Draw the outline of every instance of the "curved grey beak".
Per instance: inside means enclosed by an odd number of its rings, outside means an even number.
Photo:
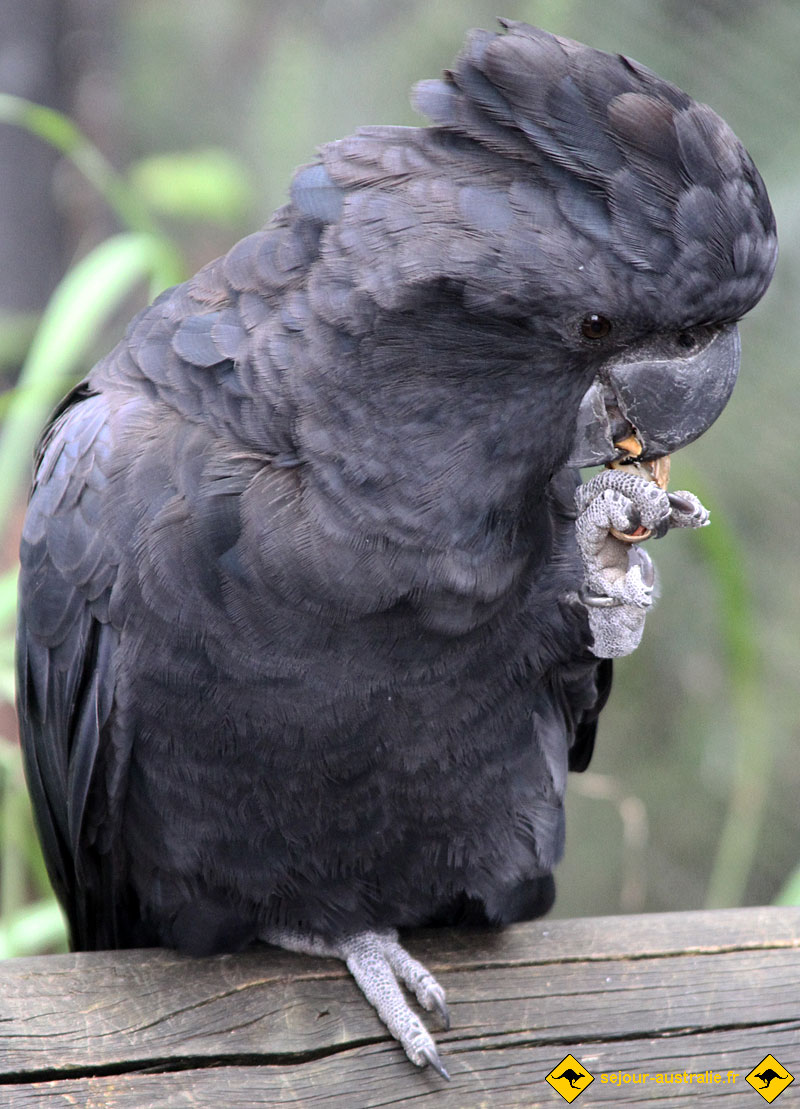
[[[633,436],[641,448],[640,458],[648,459],[670,454],[699,437],[716,420],[730,397],[738,372],[740,357],[740,343],[737,325],[730,324],[717,329],[705,328],[694,330],[695,344],[683,353],[677,344],[666,356],[662,339],[637,347],[628,360],[619,360],[603,367],[581,402],[572,451],[567,464],[578,467],[599,465],[626,457],[630,451],[616,445]]]

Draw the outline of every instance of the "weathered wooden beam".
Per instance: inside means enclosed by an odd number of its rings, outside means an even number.
[[[365,1109],[372,1106],[501,1107],[565,1104],[543,1078],[570,1051],[597,1077],[580,1104],[670,1104],[677,1095],[717,1106],[747,1091],[743,1076],[769,1052],[800,1077],[800,910],[770,908],[534,922],[497,933],[448,931],[407,936],[408,948],[426,963],[448,991],[452,1030],[435,1034],[453,1082],[410,1066],[338,962],[310,959],[267,948],[240,955],[195,960],[164,951],[130,951],[16,959],[0,964],[0,1107],[82,1105],[135,1109],[157,1105],[233,1107],[278,1104]],[[602,1082],[602,1074],[684,1072],[738,1073],[737,1082],[713,1085]]]

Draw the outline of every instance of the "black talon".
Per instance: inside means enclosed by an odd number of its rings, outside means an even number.
[[[446,1081],[450,1081],[450,1076],[442,1063],[437,1051],[432,1047],[426,1047],[422,1049],[422,1053],[427,1063],[431,1065]]]
[[[671,506],[681,512],[688,514],[693,514],[696,506],[686,499],[674,493],[667,493],[668,499]]]

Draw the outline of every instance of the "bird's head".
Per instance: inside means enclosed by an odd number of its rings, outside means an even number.
[[[505,33],[474,32],[445,78],[417,85],[413,103],[434,122],[427,128],[372,127],[323,148],[320,163],[298,171],[292,187],[293,212],[323,225],[319,263],[308,284],[311,309],[341,336],[342,357],[314,378],[313,395],[332,413],[338,390],[349,391],[348,420],[325,429],[326,456],[353,484],[369,469],[394,498],[409,488],[426,510],[439,489],[443,536],[483,536],[491,520],[514,521],[520,505],[564,465],[598,464],[634,454],[646,460],[670,453],[702,434],[725,406],[738,373],[739,347],[736,323],[764,294],[776,263],[775,223],[764,185],[744,148],[717,114],[639,64],[518,23],[505,22]],[[352,412],[376,400],[357,422]],[[394,422],[376,435],[387,411]]]
[[[449,133],[464,136],[503,157],[516,170],[509,189],[508,251],[518,278],[506,291],[519,306],[526,300],[549,317],[552,337],[576,348],[576,361],[593,369],[592,383],[580,405],[570,463],[591,466],[634,454],[649,458],[667,454],[699,437],[718,416],[730,396],[740,366],[737,321],[760,299],[770,282],[777,257],[775,222],[763,182],[741,143],[718,114],[629,58],[608,54],[519,23],[503,21],[507,35],[476,31],[444,80],[424,82],[416,89],[416,105]],[[487,173],[485,208],[494,213],[488,195],[493,183]]]

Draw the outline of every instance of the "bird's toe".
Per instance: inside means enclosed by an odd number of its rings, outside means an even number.
[[[439,1057],[435,1042],[421,1020],[411,1009],[398,982],[402,981],[415,995],[422,1006],[429,1011],[438,1011],[446,1028],[450,1026],[444,991],[430,972],[400,945],[395,932],[364,932],[348,938],[341,943],[342,954],[353,977],[392,1035],[403,1047],[409,1059],[418,1066],[430,1065],[445,1078],[449,1077]]]

